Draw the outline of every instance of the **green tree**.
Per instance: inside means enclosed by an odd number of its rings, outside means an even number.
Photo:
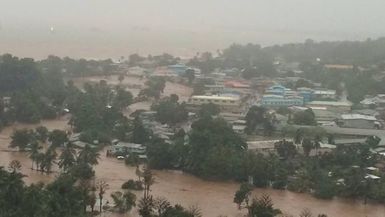
[[[103,180],[98,180],[96,184],[96,187],[99,200],[99,212],[102,213],[103,199],[107,189],[109,188],[109,186],[107,182]]]
[[[306,138],[305,138],[302,143],[302,146],[305,156],[309,156],[309,155],[311,151],[314,147],[314,145],[312,141],[310,139]]]
[[[50,144],[54,147],[61,147],[67,144],[69,141],[68,137],[66,132],[62,130],[54,130],[49,134],[48,141],[52,143]]]
[[[246,132],[249,134],[253,133],[258,125],[262,125],[267,121],[268,121],[266,117],[266,109],[262,107],[254,106],[252,106],[246,115]]]
[[[158,103],[152,105],[152,110],[156,111],[156,119],[163,124],[168,123],[166,124],[173,125],[186,121],[188,117],[188,113],[185,105],[183,102],[182,104],[178,103],[178,97],[175,95],[170,95],[172,96],[163,99]]]
[[[37,142],[33,142],[30,147],[29,156],[32,161],[32,164],[31,169],[35,169],[34,168],[33,166],[35,162],[39,161],[38,160],[39,155],[39,151],[42,147]],[[38,169],[38,167],[37,162],[36,165],[36,169]]]
[[[263,195],[259,198],[253,198],[252,202],[249,207],[248,210],[249,216],[252,217],[260,217],[258,216],[265,217],[272,217],[277,216],[282,213],[279,209],[274,209],[272,201],[269,195]]]
[[[84,163],[90,165],[94,165],[98,164],[98,159],[100,158],[100,154],[94,149],[90,147],[92,146],[86,145],[78,154],[77,161],[80,163]]]
[[[193,80],[194,82],[195,76],[195,70],[190,68],[188,69],[187,69],[185,73],[185,77],[188,79],[188,83],[191,84],[192,84]]]
[[[132,93],[123,89],[124,88],[117,87],[116,89],[116,93],[113,100],[113,106],[117,107],[119,109],[123,109],[130,105],[133,101],[133,97]]]
[[[35,136],[33,132],[33,131],[26,129],[21,129],[19,130],[15,130],[11,136],[11,140],[10,147],[14,148],[17,147],[18,147],[20,151],[24,151],[27,147],[30,144],[35,142]]]
[[[49,132],[47,128],[43,126],[40,126],[35,129],[37,139],[41,142],[44,143],[48,138]]]
[[[66,173],[76,162],[76,152],[74,148],[72,142],[71,144],[70,142],[66,144],[63,151],[62,152],[59,157],[59,163],[58,161],[59,168],[63,169]]]
[[[137,117],[134,119],[132,137],[132,142],[139,144],[143,144],[149,141],[149,133],[147,132],[139,118],[140,117]]]
[[[201,107],[199,111],[199,116],[202,117],[206,115],[213,116],[218,115],[220,112],[220,107],[218,105],[211,103],[207,103],[209,104],[205,104],[201,105]]]
[[[150,197],[151,186],[154,184],[155,180],[155,178],[154,178],[151,170],[147,167],[145,167],[143,172],[143,176],[144,192],[144,198],[146,198]]]
[[[295,113],[294,114],[293,120],[294,124],[301,125],[316,125],[315,115],[312,109],[308,109],[304,111],[300,111]]]
[[[123,193],[118,191],[111,194],[111,198],[113,199],[114,203],[114,208],[120,213],[124,213],[128,212],[135,206],[136,196],[136,195],[130,192],[127,192]]]
[[[55,162],[57,155],[57,154],[54,147],[52,146],[50,146],[42,156],[42,158],[40,164],[40,169],[43,173],[44,170],[46,173],[51,173],[51,171],[52,167]]]
[[[240,187],[235,194],[233,202],[237,204],[239,209],[241,209],[242,202],[243,203],[245,203],[245,206],[248,207],[249,205],[249,198],[251,194],[251,191],[252,189],[250,185],[246,183],[242,183],[240,186]]]
[[[162,93],[166,85],[166,82],[164,78],[160,77],[151,77],[146,83],[147,87],[144,89],[140,91],[139,96],[152,97],[156,99],[157,100],[159,100]]]

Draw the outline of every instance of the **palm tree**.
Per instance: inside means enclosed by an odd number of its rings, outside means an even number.
[[[64,168],[63,169],[66,173],[70,167],[71,168],[74,164],[76,160],[75,158],[76,156],[76,152],[74,148],[72,143],[67,143],[64,149],[59,158],[60,160],[58,164],[60,169]]]
[[[45,143],[48,137],[49,132],[47,128],[43,126],[40,126],[35,129],[36,136],[39,141],[43,143]]]
[[[122,82],[125,78],[126,77],[122,74],[121,73],[118,77],[119,84],[123,83]]]
[[[44,169],[44,165],[42,165],[43,161],[44,161],[45,155],[44,153],[39,152],[36,157],[35,163],[36,165],[36,170],[38,170],[43,171]]]
[[[155,180],[151,171],[147,166],[144,170],[143,175],[144,191],[144,198],[146,198],[150,196],[150,193],[149,195],[151,185],[153,185],[155,181]]]
[[[49,135],[48,139],[51,143],[52,146],[57,147],[58,147],[62,146],[68,142],[68,136],[66,132],[61,130],[53,130]]]
[[[84,212],[86,212],[87,205],[91,207],[92,214],[93,212],[94,206],[96,202],[96,198],[93,185],[91,185],[91,180],[87,179],[80,179],[79,182],[78,186],[84,200]]]
[[[37,162],[38,159],[39,154],[39,150],[43,147],[39,146],[39,143],[37,142],[33,142],[30,147],[30,152],[29,156],[32,161],[31,169],[33,170],[34,168],[33,166],[36,161]],[[36,164],[36,169],[38,169],[38,165]]]
[[[153,210],[155,207],[154,201],[152,196],[147,196],[149,197],[143,197],[139,202],[138,207],[138,211],[140,215],[140,216],[145,217],[149,217],[153,216]]]
[[[26,129],[23,129],[19,130],[15,130],[12,135],[11,138],[12,139],[10,145],[12,148],[18,147],[20,151],[24,151],[27,146],[34,141],[34,136],[32,132],[30,130]]]
[[[16,173],[20,171],[22,166],[21,165],[20,161],[16,160],[12,160],[9,165],[9,168],[12,173]]]
[[[259,198],[254,198],[252,201],[252,202],[248,208],[249,212],[249,216],[252,217],[257,216],[272,217],[276,216],[282,213],[279,209],[274,209],[272,201],[269,195],[263,195]]]
[[[310,210],[306,208],[307,209],[305,209],[300,213],[300,217],[312,217],[313,216]]]
[[[100,214],[102,212],[103,200],[104,195],[109,186],[108,183],[107,183],[103,180],[99,180],[96,184],[96,189],[98,190],[99,202],[99,210]]]
[[[136,205],[135,203],[136,199],[136,195],[130,192],[127,192],[123,193],[119,191],[118,191],[111,194],[111,198],[113,199],[115,206],[114,206],[116,210],[120,213],[124,213],[128,212]]]
[[[46,173],[50,173],[51,171],[52,166],[55,162],[55,160],[57,156],[57,154],[54,147],[52,146],[50,146],[47,150],[41,163],[40,166],[42,170],[42,172],[45,171]]]
[[[143,175],[143,173],[140,169],[138,165],[136,167],[135,173],[138,177],[138,179],[141,183],[141,178]]]
[[[92,148],[88,145],[86,145],[79,153],[78,157],[78,161],[89,164],[90,165],[94,165],[98,164],[98,159],[100,158],[100,154],[94,149]]]
[[[158,212],[158,216],[162,216],[164,212],[167,212],[165,211],[171,207],[171,206],[170,202],[165,198],[161,197],[154,199],[154,206],[155,208]]]

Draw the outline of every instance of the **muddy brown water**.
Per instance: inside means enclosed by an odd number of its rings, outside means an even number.
[[[109,77],[101,76],[93,76],[81,78],[77,78],[73,79],[74,83],[77,87],[82,88],[85,83],[89,82],[93,83],[97,83],[101,80],[105,80],[109,84],[116,85],[120,84],[124,86],[129,86],[128,90],[135,96],[140,92],[139,86],[144,87],[147,79],[143,79],[138,77],[132,76],[125,76],[124,80],[120,83],[118,79],[118,75],[107,76]],[[193,91],[191,87],[176,83],[167,81],[164,91],[161,96],[168,96],[172,94],[177,94],[181,101],[186,101]],[[138,88],[131,87],[134,85],[139,85]]]
[[[232,182],[220,182],[206,181],[190,175],[177,171],[154,171],[156,181],[152,188],[152,195],[166,197],[170,202],[180,204],[186,207],[193,206],[198,206],[205,217],[215,217],[222,215],[233,217],[244,216],[245,210],[239,211],[236,205],[232,202],[234,193],[239,186],[239,184]],[[331,217],[385,217],[385,206],[380,204],[369,204],[365,205],[360,201],[338,199],[330,200],[319,200],[307,194],[299,194],[286,191],[282,191],[270,189],[255,189],[252,194],[256,195],[269,194],[272,198],[275,206],[279,208],[286,213],[297,216],[303,209],[308,208],[314,213],[323,213]],[[40,124],[29,125],[21,124],[16,124],[10,127],[3,129],[0,134],[0,166],[6,167],[11,160],[17,160],[21,162],[22,166],[22,172],[27,175],[24,179],[28,184],[41,181],[48,184],[57,174],[55,172],[50,175],[45,175],[31,169],[31,163],[27,153],[16,152],[8,148],[10,140],[10,136],[14,129],[27,128],[35,128],[36,126],[43,125],[50,129],[68,129],[67,121],[69,117],[63,117],[56,120],[44,121]],[[98,165],[95,168],[96,178],[105,180],[109,185],[108,195],[114,191],[118,191],[123,182],[129,179],[136,179],[135,168],[127,166],[122,161],[112,158],[106,158],[105,150],[101,152],[101,158]],[[105,213],[104,216],[113,217],[120,217],[121,215],[110,213]],[[127,216],[138,216],[135,209]],[[141,192],[136,192],[139,199],[142,194]]]

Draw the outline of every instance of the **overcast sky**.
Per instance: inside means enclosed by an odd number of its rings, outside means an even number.
[[[90,58],[115,57],[135,52],[146,53],[156,53],[167,52],[187,56],[199,51],[221,49],[234,42],[241,43],[251,42],[266,45],[278,43],[302,41],[309,37],[318,40],[348,40],[364,39],[368,37],[374,38],[385,35],[385,0],[0,0],[0,53],[9,52],[24,56],[43,57],[51,53],[63,56],[67,55],[78,57],[82,56]],[[50,27],[54,27],[54,32],[50,32]]]

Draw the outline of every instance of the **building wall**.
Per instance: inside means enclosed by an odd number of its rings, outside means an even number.
[[[374,129],[375,127],[374,121],[372,121],[361,119],[354,119],[352,120],[341,120],[342,127],[351,128],[371,129]]]
[[[303,105],[303,101],[302,99],[290,98],[262,98],[261,103],[261,105],[265,106],[274,107],[295,106],[299,106]]]

